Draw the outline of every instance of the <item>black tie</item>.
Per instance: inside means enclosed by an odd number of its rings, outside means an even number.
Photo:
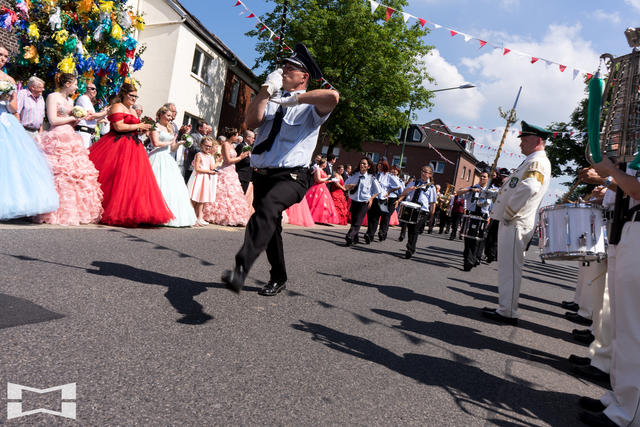
[[[280,131],[284,115],[284,110],[281,105],[276,112],[275,115],[271,130],[266,139],[259,144],[255,146],[251,153],[255,154],[261,154],[270,150],[274,143],[276,138]],[[282,95],[283,99],[290,96],[289,92]]]
[[[411,201],[413,202],[411,203],[418,203],[419,198],[422,191],[422,189],[419,189],[417,188],[420,184],[420,182],[417,182],[416,185],[416,190],[415,188],[414,193]]]
[[[358,182],[354,188],[349,191],[350,194],[355,194],[357,192],[360,185],[361,181],[365,176],[364,175],[360,175]]]

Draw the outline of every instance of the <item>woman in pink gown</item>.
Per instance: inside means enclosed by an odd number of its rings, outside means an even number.
[[[286,221],[288,224],[301,226],[306,227],[313,227],[315,223],[310,211],[306,198],[303,198],[300,202],[291,206],[285,211],[287,219]]]
[[[326,167],[326,158],[323,158],[314,172],[314,179],[315,183],[307,192],[305,197],[307,201],[313,219],[315,223],[332,224],[339,224],[341,221],[331,195],[326,184],[330,179],[322,168]]]
[[[35,222],[42,222],[51,224],[72,225],[98,223],[103,212],[102,203],[103,196],[98,179],[99,172],[89,158],[88,152],[80,135],[73,130],[79,119],[70,114],[74,105],[71,96],[77,91],[77,80],[75,75],[63,73],[56,76],[56,82],[57,90],[48,96],[46,102],[47,117],[51,126],[50,130],[38,136],[38,141],[44,151],[53,173],[55,186],[59,196],[59,207],[56,211],[35,217]]]
[[[216,199],[213,203],[206,203],[203,208],[204,216],[204,220],[210,223],[228,226],[245,226],[251,215],[250,207],[240,183],[238,175],[235,169],[235,164],[250,155],[249,151],[244,152],[238,157],[231,143],[238,137],[237,131],[234,129],[227,132],[230,136],[223,142],[222,149],[223,164],[218,173],[218,177]]]
[[[344,170],[344,166],[340,165],[334,175],[332,180],[331,191],[331,195],[337,210],[339,217],[339,225],[347,225],[348,223],[349,211],[345,193],[344,181],[342,177],[342,173]]]

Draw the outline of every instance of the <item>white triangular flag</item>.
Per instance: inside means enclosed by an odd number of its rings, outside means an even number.
[[[546,67],[549,67],[554,64],[553,63],[552,61],[544,60]]]
[[[434,27],[437,29],[442,28],[442,26],[435,23],[433,23]]]
[[[373,0],[370,0],[371,6],[371,13],[373,14],[378,7],[379,5],[379,3]]]
[[[575,80],[579,73],[579,70],[575,69],[573,71],[573,80]]]
[[[472,38],[473,37],[467,34],[463,34],[465,42],[469,42]]]
[[[403,12],[402,11],[403,18],[405,23],[407,23],[409,19],[411,16],[410,14]]]

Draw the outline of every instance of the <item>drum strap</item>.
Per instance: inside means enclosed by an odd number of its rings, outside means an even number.
[[[411,202],[414,203],[418,203],[419,198],[422,190],[421,188],[417,188],[414,192]],[[420,181],[416,182],[416,187],[417,187],[422,184],[421,183]]]

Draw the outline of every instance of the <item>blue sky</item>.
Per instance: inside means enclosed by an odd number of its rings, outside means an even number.
[[[460,35],[452,37],[448,31],[426,24],[432,29],[424,41],[436,48],[425,60],[429,73],[438,81],[436,85],[426,85],[430,89],[444,88],[469,83],[476,85],[474,89],[448,91],[437,93],[433,110],[417,112],[417,122],[423,123],[438,117],[450,126],[473,126],[498,130],[490,132],[467,128],[465,132],[472,134],[479,145],[497,147],[504,124],[497,111],[498,106],[509,109],[521,84],[523,89],[517,110],[520,118],[543,127],[553,122],[566,121],[584,94],[584,86],[580,76],[573,81],[573,68],[590,73],[596,70],[600,54],[607,52],[617,56],[631,52],[623,33],[625,28],[639,24],[640,0],[586,1],[564,0],[410,0],[404,12],[511,49],[566,65],[567,69],[561,73],[556,65],[548,66],[541,60],[531,65],[530,59],[513,53],[503,55],[503,51],[487,45],[479,49],[479,42],[473,39],[467,41]],[[253,67],[255,60],[255,40],[244,35],[256,21],[240,14],[242,7],[232,7],[237,0],[181,0],[182,4],[196,16],[249,66]],[[255,14],[260,15],[274,8],[274,3],[257,0],[242,0]],[[495,156],[494,152],[476,147],[475,156],[491,163]],[[510,134],[505,148],[507,152],[519,153],[518,139]],[[501,157],[500,166],[516,167],[520,160],[507,154]],[[547,199],[563,190],[557,183],[566,179],[554,180]]]

